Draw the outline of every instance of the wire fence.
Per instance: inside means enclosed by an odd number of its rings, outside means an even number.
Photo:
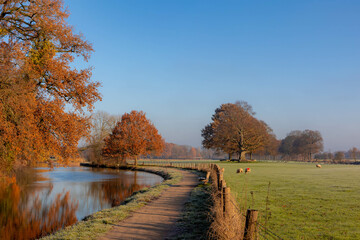
[[[219,165],[211,163],[199,163],[199,161],[179,161],[145,160],[143,161],[142,160],[138,161],[139,166],[140,165],[168,167],[180,168],[187,169],[191,169],[201,171],[208,172],[206,179],[201,179],[206,182],[209,181],[210,172],[215,173],[211,175],[211,180],[215,186],[221,207],[223,210],[223,216],[228,216],[231,220],[236,217],[233,212],[233,208],[242,219],[242,222],[246,222],[245,226],[238,226],[240,227],[244,227],[244,239],[250,239],[248,240],[256,239],[283,240],[284,238],[280,237],[280,235],[276,233],[267,226],[262,224],[257,221],[257,210],[253,210],[241,209],[240,204],[231,196],[230,192],[230,188],[226,186],[223,174],[224,174],[224,169],[219,166]],[[256,214],[252,217],[253,212],[251,211],[256,211]],[[229,230],[227,225],[222,226]],[[250,219],[255,216],[255,219]]]

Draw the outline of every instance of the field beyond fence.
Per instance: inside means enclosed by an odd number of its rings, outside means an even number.
[[[228,187],[224,178],[224,168],[221,168],[218,164],[200,161],[158,161],[148,160],[144,161],[140,160],[138,163],[139,165],[171,167],[197,170],[207,172],[207,178],[203,180],[205,183],[210,181],[213,187],[212,188],[213,206],[211,214],[213,221],[209,234],[209,237],[213,239],[244,239],[248,240],[263,239],[282,239],[279,235],[275,233],[266,226],[260,223],[258,220],[259,211],[255,209],[241,209],[241,206],[232,195],[230,187]]]

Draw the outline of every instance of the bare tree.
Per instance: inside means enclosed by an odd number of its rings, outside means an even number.
[[[88,139],[88,145],[85,149],[88,161],[95,163],[103,163],[102,150],[104,146],[104,139],[111,133],[114,128],[116,124],[121,118],[121,116],[110,115],[109,113],[102,111],[98,111],[91,116],[92,121],[92,125],[90,137]]]

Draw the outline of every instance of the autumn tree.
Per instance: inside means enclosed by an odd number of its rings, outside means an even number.
[[[203,139],[202,143],[205,148],[210,148],[227,153],[231,160],[232,155],[237,153],[239,157],[239,160],[245,160],[245,154],[256,150],[262,147],[267,143],[269,135],[269,127],[262,121],[257,120],[253,115],[256,114],[252,111],[252,107],[244,101],[240,102],[223,104],[217,109],[212,117],[212,122],[206,126],[202,131],[202,135]]]
[[[66,163],[69,159],[77,154],[77,143],[81,137],[88,134],[90,125],[89,118],[85,115],[84,110],[92,110],[94,102],[100,99],[98,89],[99,83],[91,81],[91,69],[75,69],[72,64],[76,56],[80,56],[87,62],[93,49],[89,43],[80,35],[74,34],[71,26],[66,23],[68,13],[64,8],[62,0],[2,0],[0,4],[0,117],[0,168],[5,169],[11,169],[16,163],[23,164],[31,164],[38,161],[48,160],[50,156],[55,156],[58,160]]]
[[[270,133],[269,136],[269,138],[267,142],[264,146],[264,147],[256,151],[256,153],[265,156],[272,156],[275,160],[276,155],[280,154],[279,153],[279,149],[281,141],[277,139],[274,133]]]
[[[198,155],[197,149],[193,147],[191,147],[189,154],[191,158],[196,158]]]
[[[127,158],[135,159],[135,165],[137,165],[137,160],[139,156],[151,153],[161,154],[164,147],[164,141],[153,124],[146,118],[145,113],[136,111],[132,111],[131,113],[125,113],[117,123],[111,134],[105,139],[105,145],[102,152],[105,157],[116,159],[118,163],[124,163]]]

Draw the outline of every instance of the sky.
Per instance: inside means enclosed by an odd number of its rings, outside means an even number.
[[[229,1],[193,0],[171,1],[124,0],[120,1],[64,0],[71,15],[67,22],[74,26],[74,31],[82,34],[93,46],[95,51],[88,63],[76,62],[75,67],[93,66],[93,79],[102,83],[100,90],[103,100],[95,104],[95,109],[118,115],[135,110],[142,110],[155,125],[167,142],[201,147],[201,129],[210,122],[215,109],[224,103],[233,103],[238,100],[244,100],[253,106],[257,118],[263,120],[271,127],[278,138],[282,140],[291,130],[319,130],[324,138],[324,151],[347,150],[353,146],[360,147],[360,97],[360,1],[267,1]]]

